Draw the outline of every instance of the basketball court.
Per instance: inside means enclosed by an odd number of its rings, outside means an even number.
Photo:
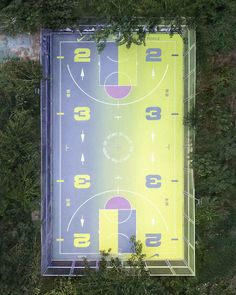
[[[185,156],[184,143],[184,45],[182,37],[177,34],[171,35],[164,33],[147,34],[146,45],[132,45],[129,49],[124,45],[118,46],[112,36],[107,42],[104,50],[99,52],[90,34],[83,34],[67,32],[60,32],[51,36],[50,45],[50,85],[49,94],[51,98],[50,109],[50,137],[51,201],[51,260],[58,261],[97,260],[101,251],[111,249],[111,254],[119,256],[121,260],[127,260],[132,252],[130,238],[134,236],[142,242],[147,261],[183,261],[185,256],[184,251],[184,203],[184,160]]]

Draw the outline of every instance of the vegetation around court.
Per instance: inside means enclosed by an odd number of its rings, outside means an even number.
[[[130,278],[121,271],[116,260],[112,271],[107,270],[105,260],[99,273],[82,279],[45,279],[40,276],[40,223],[35,216],[40,207],[40,139],[39,95],[35,89],[39,88],[41,72],[38,62],[15,59],[3,62],[0,67],[0,249],[0,293],[8,295],[35,294],[53,295],[84,294],[188,294],[215,295],[223,293],[227,295],[235,294],[236,284],[236,198],[236,134],[235,130],[236,114],[236,2],[232,0],[181,0],[163,0],[159,1],[149,0],[116,0],[85,1],[73,0],[24,0],[3,0],[0,4],[0,28],[8,33],[35,32],[42,27],[55,28],[64,28],[91,21],[91,16],[105,23],[111,24],[108,31],[99,33],[97,41],[103,41],[108,33],[121,30],[121,42],[133,43],[131,32],[140,23],[146,23],[151,27],[160,22],[164,16],[167,22],[174,21],[173,29],[178,30],[183,16],[190,17],[187,25],[196,27],[197,37],[197,85],[196,108],[186,119],[186,124],[190,124],[196,129],[196,145],[192,158],[195,174],[196,196],[196,278],[179,277],[173,278],[165,277],[149,278],[142,268],[142,257],[138,247],[136,257],[141,264],[141,270],[137,276]],[[140,29],[140,42],[144,40],[144,33]]]

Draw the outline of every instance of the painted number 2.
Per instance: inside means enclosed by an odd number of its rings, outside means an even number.
[[[146,234],[146,246],[149,247],[159,247],[161,244],[161,234],[159,233],[157,234]]]
[[[91,53],[89,48],[76,48],[74,51],[74,62],[90,62],[90,53]]]
[[[161,176],[159,175],[147,175],[146,178],[146,187],[149,188],[160,188],[161,186]]]
[[[88,233],[75,233],[74,236],[74,247],[79,248],[85,248],[89,247],[90,243],[90,234]]]
[[[161,108],[157,107],[150,107],[146,108],[146,119],[149,120],[160,120],[161,118]]]
[[[161,58],[162,52],[160,48],[148,48],[146,51],[146,62],[161,62],[162,59]]]

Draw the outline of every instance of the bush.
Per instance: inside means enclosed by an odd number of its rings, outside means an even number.
[[[40,148],[39,141],[39,95],[35,93],[35,87],[39,87],[40,77],[40,68],[37,62],[27,61],[14,60],[1,63],[0,74],[0,165],[0,227],[1,231],[0,248],[0,274],[1,280],[0,285],[1,291],[5,294],[30,294],[38,283],[39,277],[40,230],[39,223],[31,221],[31,214],[33,210],[39,210],[40,198],[39,184],[40,180],[39,152]]]

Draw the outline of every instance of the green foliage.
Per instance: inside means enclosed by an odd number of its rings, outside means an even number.
[[[35,93],[35,87],[39,87],[40,77],[40,68],[37,62],[13,60],[4,62],[0,68],[0,168],[0,227],[1,231],[0,248],[0,274],[1,280],[0,287],[2,294],[31,294],[38,283],[40,243],[40,235],[39,224],[31,222],[31,214],[32,210],[39,209],[40,198],[39,187],[39,95]]]
[[[72,280],[67,278],[64,278],[57,281],[57,285],[51,290],[43,294],[46,295],[65,295],[69,294],[72,295],[76,295],[77,293],[75,285]]]
[[[191,294],[192,286],[187,280],[186,278],[178,278],[165,280],[165,278],[161,278],[160,280],[155,280],[150,277],[148,272],[145,267],[145,261],[144,263],[145,256],[142,252],[142,244],[132,239],[131,241],[134,253],[130,256],[132,257],[126,263],[129,268],[123,269],[121,260],[117,257],[111,256],[110,251],[106,252],[102,252],[97,271],[95,271],[89,267],[88,263],[85,259],[85,277],[78,279],[58,279],[55,286],[44,295],[52,295],[56,294],[65,295],[69,294],[72,295],[101,295],[105,294],[110,295],[133,295],[135,294],[140,295],[147,294],[151,295],[164,294]]]
[[[235,47],[236,33],[233,29],[236,24],[236,2],[233,0],[199,0],[195,1],[189,0],[163,0],[159,1],[147,0],[100,0],[99,2],[95,0],[47,0],[49,1],[40,0],[36,1],[32,0],[3,0],[0,5],[1,28],[6,32],[14,34],[27,31],[34,32],[43,27],[50,28],[59,28],[74,27],[79,24],[88,23],[98,23],[109,24],[109,27],[98,32],[97,40],[104,41],[110,33],[119,32],[120,33],[118,41],[125,43],[129,46],[134,42],[144,42],[145,33],[142,27],[139,27],[138,33],[139,37],[138,41],[132,35],[133,31],[141,24],[145,24],[150,31],[157,25],[166,23],[171,24],[173,31],[181,31],[180,25],[184,23],[191,27],[194,25],[197,29],[198,40],[199,44],[199,54],[206,54],[222,51],[227,51]]]
[[[195,173],[196,195],[200,202],[196,210],[197,248],[198,254],[197,255],[198,279],[201,281],[206,281],[206,289],[203,285],[199,290],[204,290],[203,294],[216,294],[216,283],[212,283],[219,278],[225,277],[232,275],[235,271],[236,267],[234,258],[235,252],[235,236],[231,235],[235,228],[235,218],[236,204],[235,200],[236,172],[236,146],[235,117],[232,107],[235,103],[236,73],[234,66],[235,62],[235,56],[232,52],[229,56],[221,55],[215,55],[214,58],[208,59],[208,66],[203,68],[199,80],[198,91],[196,101],[195,118],[196,144],[193,156],[193,165]],[[208,282],[211,277],[212,285]],[[230,289],[228,294],[233,294]]]
[[[97,272],[92,271],[90,268],[87,268],[85,278],[78,285],[79,294],[90,294],[98,295],[101,294],[121,295],[142,294],[155,294],[158,290],[157,286],[151,281],[147,271],[145,268],[144,257],[146,256],[142,254],[142,247],[141,243],[134,240],[132,240],[133,253],[127,263],[128,269],[122,268],[122,264],[119,258],[110,256],[109,252],[103,252],[99,265],[99,268]]]
[[[198,194],[208,196],[217,197],[222,196],[218,200],[222,204],[224,200],[227,200],[234,190],[236,182],[234,165],[236,156],[236,144],[235,121],[232,111],[231,106],[236,85],[235,79],[236,75],[235,69],[214,66],[211,79],[208,79],[206,85],[203,84],[197,96],[196,115],[196,134],[197,142],[194,154],[194,165],[196,177]]]

